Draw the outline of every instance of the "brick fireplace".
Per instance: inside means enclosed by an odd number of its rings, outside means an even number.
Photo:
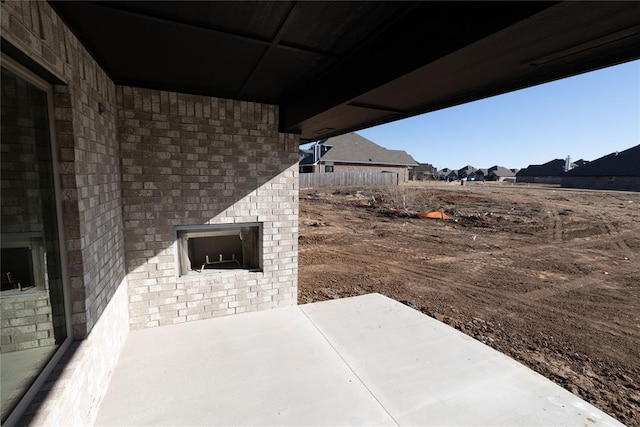
[[[298,140],[296,135],[278,133],[278,107],[268,105],[128,87],[118,87],[116,91],[118,108],[118,135],[121,151],[126,264],[130,298],[130,325],[135,329],[183,322],[295,304],[297,296],[297,227],[298,201],[297,158]]]

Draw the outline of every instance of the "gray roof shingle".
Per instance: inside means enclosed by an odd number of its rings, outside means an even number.
[[[330,138],[319,142],[332,147],[329,151],[322,156],[322,161],[331,161],[339,163],[349,163],[372,164],[390,165],[417,166],[418,164],[411,156],[404,151],[400,150],[389,150],[376,144],[369,140],[355,133],[351,133]]]
[[[640,176],[640,145],[638,145],[623,151],[610,154],[582,165],[567,172],[567,175],[572,176]]]
[[[489,169],[489,174],[492,174],[499,177],[515,177],[515,173],[508,169],[504,167],[498,166],[497,165],[490,168]]]
[[[522,169],[516,173],[516,177],[527,176],[561,176],[564,174],[565,160],[559,159],[555,159],[541,165],[530,165],[526,168]]]

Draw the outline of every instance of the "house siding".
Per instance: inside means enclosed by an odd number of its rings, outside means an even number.
[[[640,177],[636,177],[614,176],[610,177],[582,176],[576,176],[572,177],[566,176],[562,178],[561,187],[568,188],[596,189],[601,190],[640,191]]]
[[[516,182],[521,183],[529,183],[550,184],[560,184],[562,177],[558,176],[516,176]]]

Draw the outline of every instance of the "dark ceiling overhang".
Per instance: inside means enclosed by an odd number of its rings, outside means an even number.
[[[302,141],[316,140],[424,113],[640,58],[640,2],[282,2],[278,1],[240,2],[92,1],[84,2],[50,1],[54,8],[107,73],[118,84],[276,104],[280,107],[280,131],[300,134]]]

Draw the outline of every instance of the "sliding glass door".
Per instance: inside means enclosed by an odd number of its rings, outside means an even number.
[[[66,340],[68,334],[63,289],[63,272],[54,176],[54,165],[50,124],[50,93],[45,83],[37,81],[13,67],[7,68],[3,65],[1,72],[1,142],[0,163],[1,179],[0,196],[1,200],[0,239],[1,246],[0,325],[1,418],[3,423],[30,390],[56,352]]]

